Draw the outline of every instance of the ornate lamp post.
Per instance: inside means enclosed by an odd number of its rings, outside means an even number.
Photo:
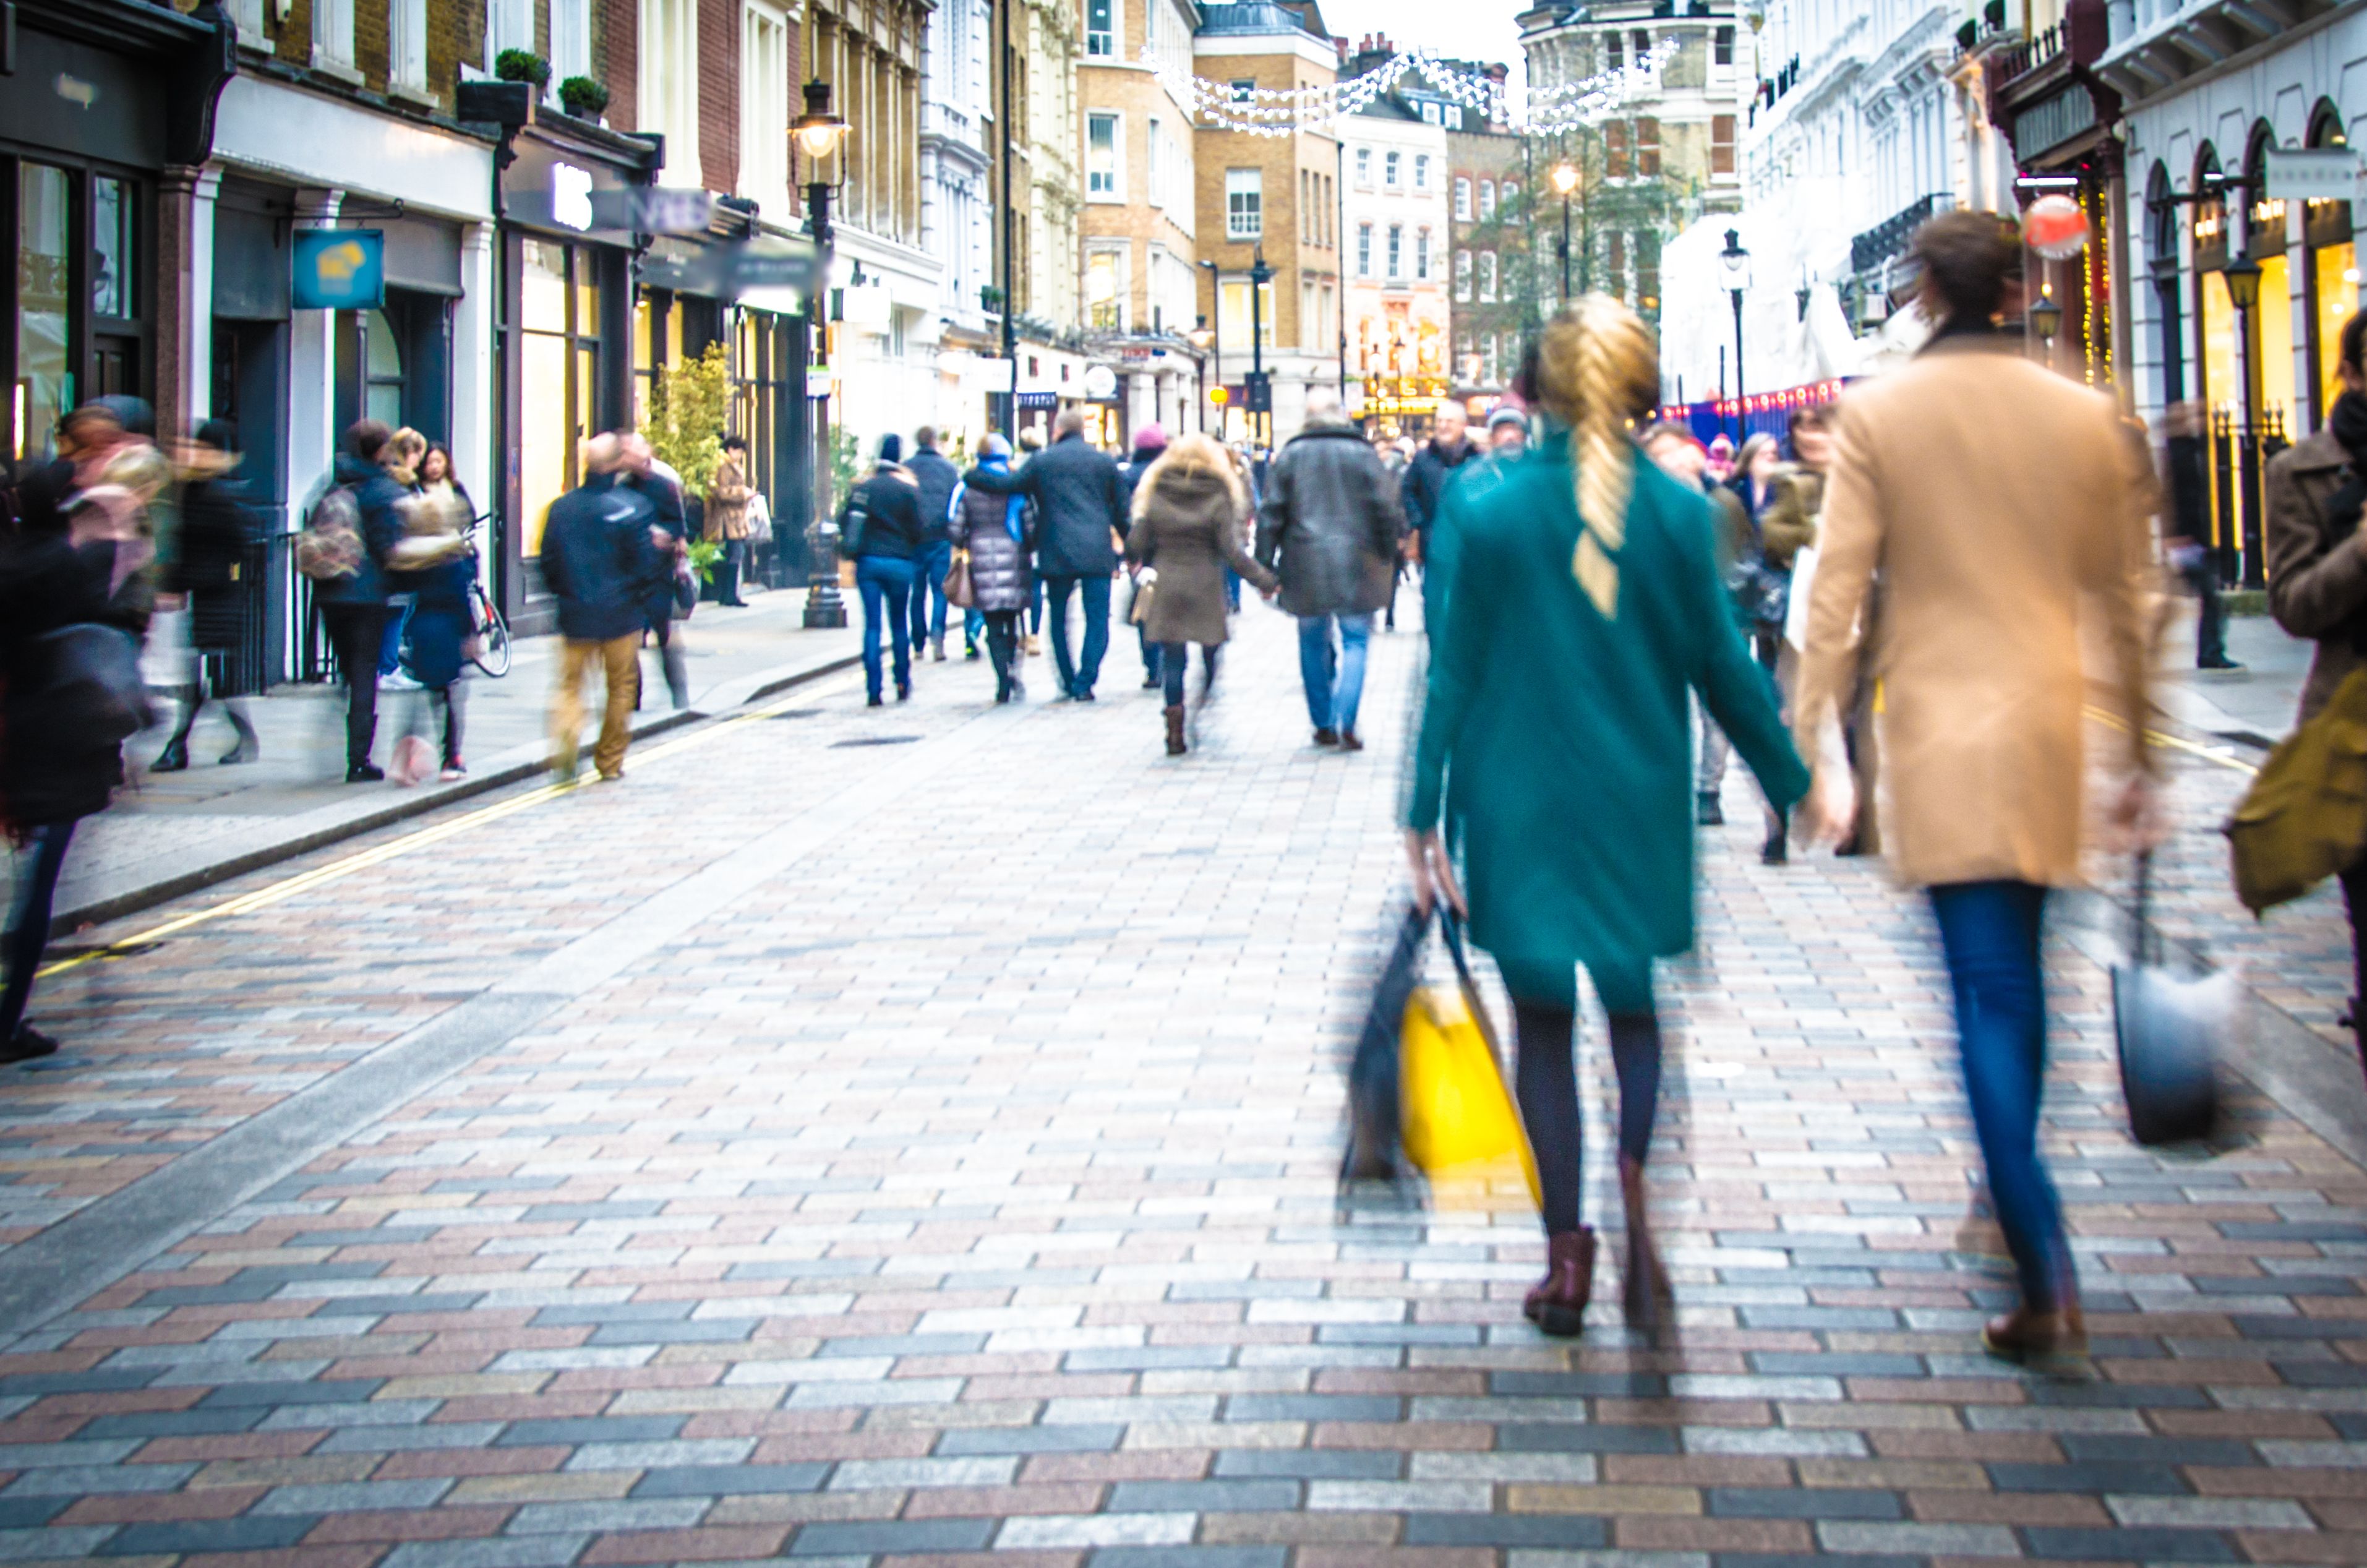
[[[1195,329],[1186,335],[1186,338],[1195,350],[1195,397],[1198,430],[1204,434],[1207,431],[1207,403],[1206,381],[1208,356],[1216,337],[1215,330],[1208,324],[1209,317],[1202,316]]]
[[[1735,326],[1736,441],[1738,449],[1745,437],[1742,405],[1745,391],[1743,365],[1743,300],[1750,284],[1750,254],[1740,244],[1738,231],[1730,228],[1725,233],[1726,244],[1719,256],[1725,284],[1730,297]]]
[[[805,111],[789,128],[793,144],[805,153],[815,178],[804,186],[810,233],[815,248],[814,274],[803,313],[806,351],[794,356],[796,385],[791,392],[800,410],[813,410],[804,384],[810,350],[819,334],[826,342],[827,301],[832,255],[831,199],[835,186],[820,177],[822,163],[837,153],[849,129],[845,121],[831,111],[831,84],[817,79],[804,84]],[[837,529],[828,504],[828,467],[823,458],[827,424],[817,420],[802,444],[811,472],[804,490],[809,593],[802,621],[807,628],[846,626],[846,608],[838,590]]]
[[[1560,245],[1560,301],[1567,304],[1571,295],[1571,198],[1580,182],[1580,172],[1574,165],[1564,161],[1556,166],[1551,175],[1552,183],[1561,198],[1562,216]]]

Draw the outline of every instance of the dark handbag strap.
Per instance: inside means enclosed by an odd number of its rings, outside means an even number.
[[[2151,849],[2140,849],[2135,856],[2131,953],[2134,962],[2140,966],[2158,961],[2158,942],[2149,931],[2148,914],[2150,889]]]
[[[1454,966],[1466,1004],[1492,1053],[1501,1056],[1497,1037],[1468,960],[1463,932],[1463,920],[1440,897],[1437,906],[1443,941]]]

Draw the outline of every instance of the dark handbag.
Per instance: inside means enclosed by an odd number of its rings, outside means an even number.
[[[1420,979],[1420,960],[1432,918],[1419,910],[1409,908],[1377,980],[1348,1074],[1349,1132],[1339,1177],[1341,1186],[1369,1180],[1396,1182],[1410,1173],[1403,1151],[1399,1049],[1406,1009]]]
[[[2215,1066],[2221,1041],[2229,1035],[2237,1004],[2235,976],[2225,971],[2196,978],[2180,978],[2161,964],[2158,940],[2148,929],[2150,854],[2138,855],[2130,960],[2111,971],[2115,1040],[2133,1137],[2145,1146],[2203,1141],[2212,1134],[2219,1121]]]
[[[839,551],[845,560],[859,559],[866,543],[870,517],[867,502],[861,491],[857,490],[850,495],[844,509],[840,530]]]
[[[957,551],[953,555],[943,583],[943,590],[946,602],[953,607],[968,610],[976,607],[976,595],[968,551]]]
[[[118,627],[95,622],[80,622],[61,628],[35,639],[50,677],[37,698],[38,708],[51,722],[56,740],[77,748],[118,745],[153,722],[154,716],[141,667],[138,641]]]

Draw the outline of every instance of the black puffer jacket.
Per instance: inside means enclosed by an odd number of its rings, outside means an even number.
[[[964,485],[957,493],[958,499],[950,524],[952,544],[968,552],[976,609],[983,613],[1013,612],[1026,608],[1032,597],[1032,559],[1037,534],[1036,506],[1023,498],[1022,538],[1014,541],[1009,532],[1005,515],[1011,497]]]
[[[1392,478],[1358,429],[1345,425],[1311,426],[1287,444],[1273,464],[1259,513],[1257,559],[1281,578],[1281,608],[1296,616],[1370,614],[1389,602],[1398,543],[1404,532],[1404,516]]]
[[[1036,568],[1045,576],[1108,576],[1117,568],[1117,552],[1112,542],[1113,530],[1121,540],[1128,530],[1128,489],[1118,463],[1075,434],[1065,436],[1014,472],[993,473],[973,467],[963,478],[970,487],[999,494],[1020,493],[1036,499],[1039,509],[1041,538]]]
[[[113,626],[137,638],[144,637],[153,594],[146,568],[127,572],[118,583],[118,565],[134,544],[99,539],[75,547],[63,532],[22,535],[0,558],[0,818],[17,828],[74,821],[102,812],[123,778],[120,744],[91,739],[68,713],[49,700],[54,649],[43,641],[46,634],[85,621]]]

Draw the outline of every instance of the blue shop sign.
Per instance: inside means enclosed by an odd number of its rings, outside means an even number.
[[[384,232],[373,229],[300,229],[294,233],[291,303],[297,309],[379,309],[385,304]]]

